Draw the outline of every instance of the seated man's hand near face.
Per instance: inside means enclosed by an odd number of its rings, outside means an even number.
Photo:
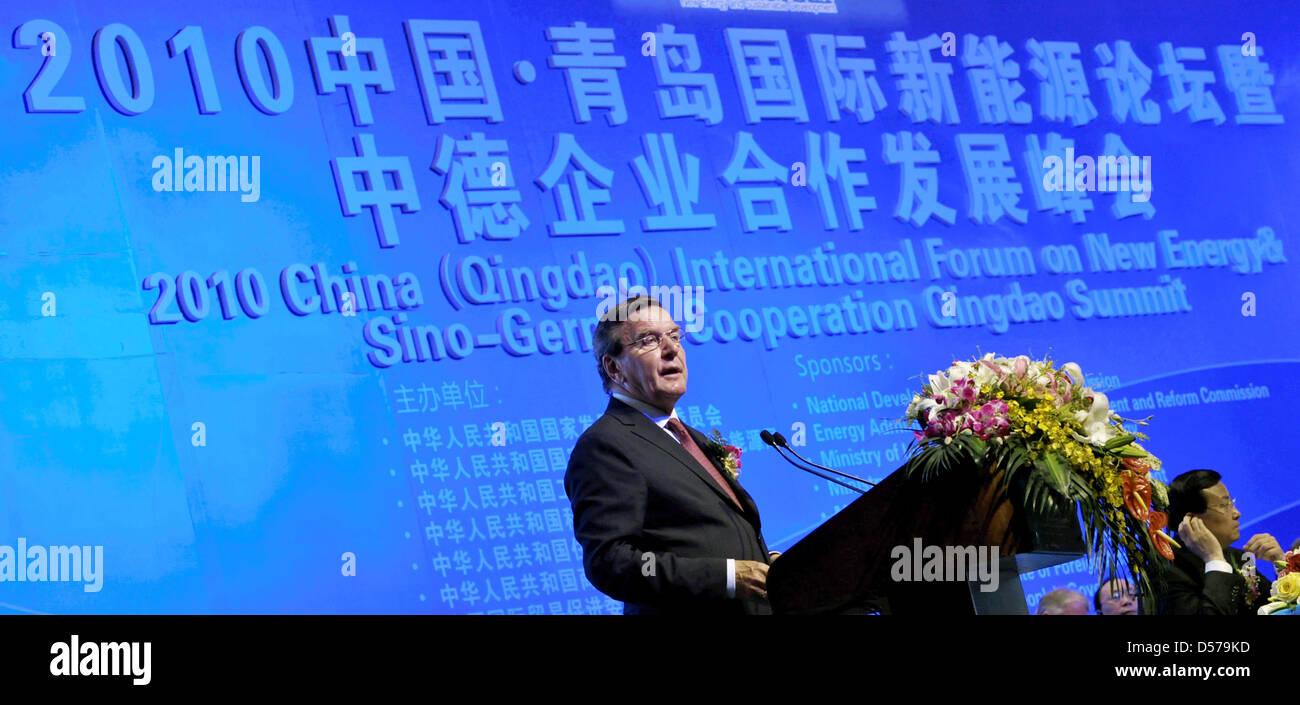
[[[1178,536],[1190,551],[1207,563],[1213,560],[1225,560],[1222,547],[1215,535],[1207,528],[1202,519],[1190,516],[1185,516],[1178,530]]]

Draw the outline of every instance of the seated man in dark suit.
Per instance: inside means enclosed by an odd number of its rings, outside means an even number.
[[[1264,575],[1257,575],[1253,581],[1248,581],[1241,572],[1244,552],[1253,552],[1260,561],[1278,561],[1285,555],[1276,539],[1269,534],[1256,534],[1244,545],[1244,551],[1231,546],[1240,536],[1240,513],[1217,472],[1210,470],[1192,470],[1175,478],[1169,487],[1169,508],[1170,524],[1178,527],[1176,537],[1182,548],[1174,548],[1175,560],[1165,570],[1166,591],[1161,596],[1161,614],[1225,615],[1254,615],[1257,609],[1268,602],[1270,582]]]
[[[565,476],[565,488],[573,509],[575,536],[583,548],[586,576],[597,589],[625,603],[624,614],[676,613],[767,614],[766,575],[771,559],[761,533],[758,511],[750,495],[728,474],[709,438],[678,420],[674,406],[686,390],[687,368],[680,327],[651,297],[631,297],[602,316],[592,339],[602,385],[612,396],[605,412],[576,441]]]

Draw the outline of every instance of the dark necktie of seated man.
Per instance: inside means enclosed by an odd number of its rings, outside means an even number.
[[[667,426],[681,442],[684,447],[709,474],[720,487],[731,499],[737,508],[741,507],[739,500],[729,484],[725,480],[719,471],[698,446],[683,423],[677,417],[670,417],[667,422]]]

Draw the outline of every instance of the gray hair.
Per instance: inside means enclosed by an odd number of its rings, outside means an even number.
[[[1088,602],[1086,597],[1081,593],[1072,589],[1062,587],[1053,590],[1047,594],[1040,600],[1037,611],[1037,615],[1055,615],[1068,614],[1067,610],[1070,603],[1076,601],[1080,603],[1086,614]]]
[[[609,309],[600,319],[593,333],[593,349],[597,364],[598,373],[602,382],[603,390],[607,393],[611,391],[612,380],[605,371],[603,360],[606,355],[616,358],[624,352],[624,346],[621,336],[622,327],[631,315],[650,306],[663,307],[655,299],[647,295],[639,295],[627,299],[616,306]]]

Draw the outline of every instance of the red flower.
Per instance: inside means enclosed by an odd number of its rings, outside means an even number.
[[[1140,473],[1127,470],[1123,473],[1122,481],[1125,504],[1132,516],[1140,521],[1147,521],[1152,498],[1152,489],[1144,470]]]
[[[1150,466],[1144,459],[1124,457],[1121,462],[1126,468],[1139,474],[1144,475],[1150,470]]]
[[[1148,513],[1150,521],[1148,527],[1152,541],[1158,553],[1167,559],[1172,561],[1174,557],[1170,541],[1158,532],[1166,527],[1168,523],[1167,515],[1163,512],[1153,510]]]
[[[1287,572],[1300,572],[1300,551],[1291,551],[1286,553]]]

